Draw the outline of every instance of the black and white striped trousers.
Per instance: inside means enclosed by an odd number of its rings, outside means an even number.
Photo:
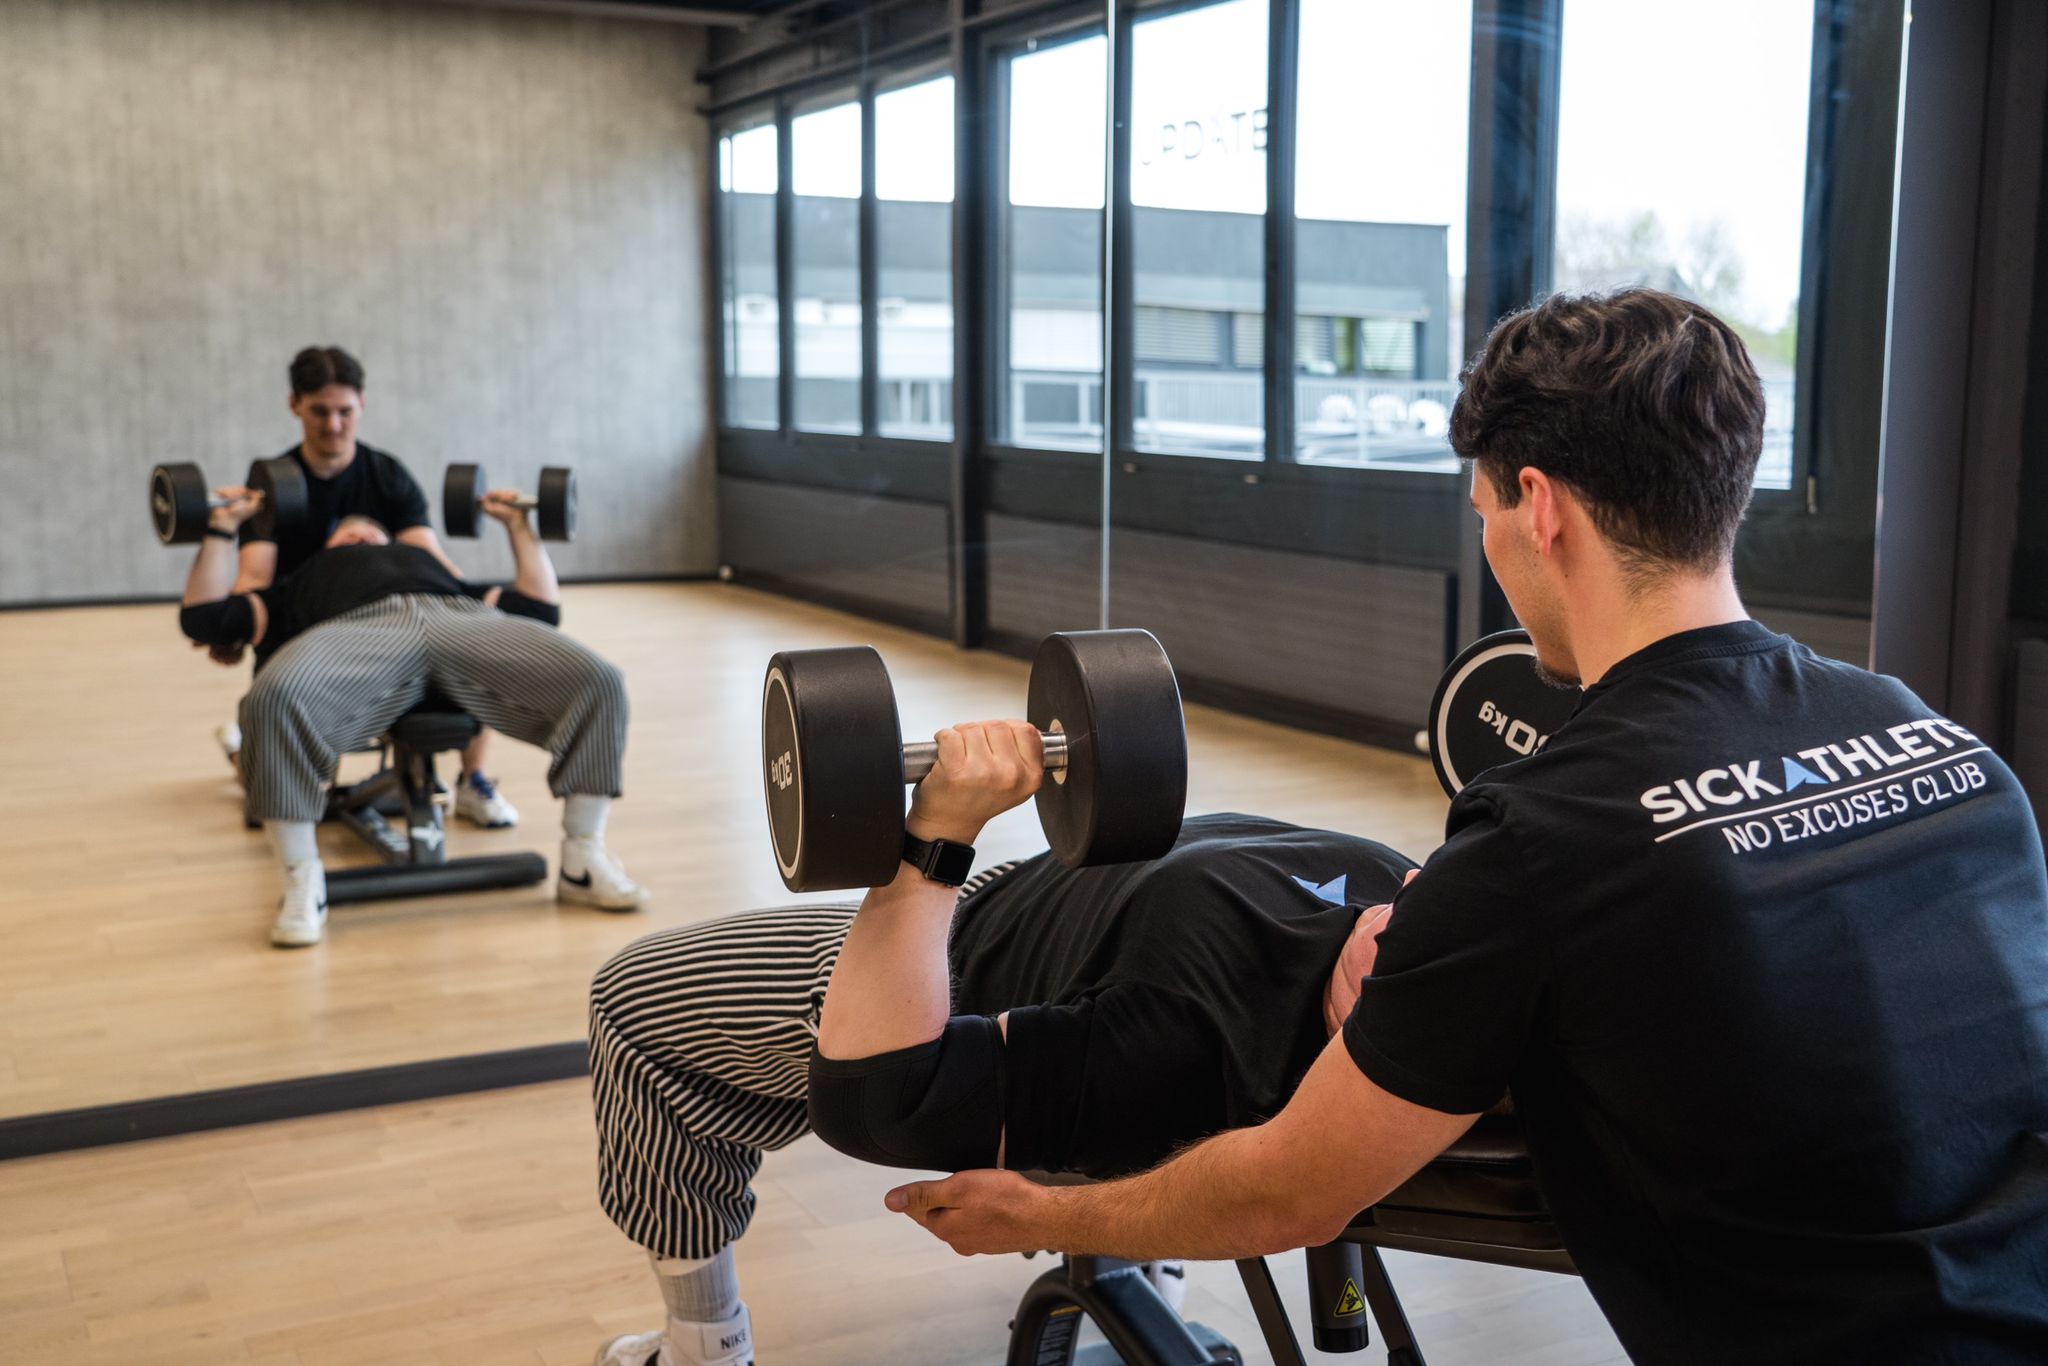
[[[341,755],[367,747],[433,686],[487,726],[550,751],[549,787],[554,794],[620,795],[628,712],[622,671],[572,639],[531,619],[506,614],[468,598],[423,594],[392,595],[315,626],[286,645],[258,673],[240,705],[247,810],[254,820],[318,821],[325,812],[326,788]]]
[[[857,908],[848,904],[755,911],[657,933],[630,944],[596,973],[590,1000],[590,1055],[599,1158],[599,1194],[604,1211],[627,1236],[660,1258],[708,1258],[746,1231],[755,1210],[751,1183],[765,1154],[807,1134],[806,1074],[829,979]],[[1016,865],[1006,864],[978,875],[961,891],[963,896],[989,884]]]

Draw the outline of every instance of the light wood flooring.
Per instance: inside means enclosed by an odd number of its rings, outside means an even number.
[[[626,669],[634,709],[625,797],[612,816],[611,846],[655,898],[638,916],[556,908],[551,887],[336,908],[324,946],[288,953],[267,945],[278,875],[265,838],[242,827],[238,792],[210,732],[233,714],[247,671],[216,668],[181,641],[169,605],[0,613],[0,732],[6,736],[0,822],[0,1117],[580,1038],[591,970],[631,938],[658,928],[788,900],[770,859],[758,774],[758,696],[766,660],[775,650],[864,642],[880,647],[893,671],[909,737],[959,719],[1021,712],[1025,664],[754,591],[708,584],[574,586],[566,591],[566,626]],[[1424,760],[1190,707],[1191,811],[1240,809],[1372,835],[1420,857],[1439,840],[1444,802]],[[541,752],[500,738],[492,766],[525,816],[519,830],[487,833],[455,825],[451,854],[534,848],[554,857],[559,836]],[[992,825],[980,847],[991,861],[1044,847],[1029,807]],[[330,867],[367,860],[345,831],[322,830]]]
[[[595,1145],[584,1083],[568,1082],[0,1164],[0,1362],[10,1366],[362,1366],[582,1366],[608,1336],[655,1327],[662,1309],[644,1259],[601,1215],[594,1196]],[[879,1202],[903,1174],[855,1163],[809,1138],[767,1159],[756,1225],[737,1246],[742,1288],[754,1314],[761,1366],[997,1366],[1017,1296],[1049,1262],[1013,1257],[961,1259]],[[1389,1266],[1431,1366],[1595,1366],[1625,1360],[1581,1283],[1571,1278],[1390,1253]],[[1269,1362],[1229,1264],[1191,1266],[1188,1313],[1234,1339],[1251,1363]],[[1301,1325],[1302,1257],[1274,1258],[1281,1291]],[[1314,1361],[1383,1364],[1379,1346],[1365,1354]]]

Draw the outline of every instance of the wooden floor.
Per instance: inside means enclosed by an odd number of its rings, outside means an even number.
[[[657,1326],[662,1308],[644,1261],[595,1206],[594,1145],[585,1085],[563,1083],[0,1164],[0,1362],[12,1366],[360,1366],[582,1366],[609,1335]],[[879,1202],[901,1174],[852,1162],[809,1138],[767,1160],[758,1217],[737,1255],[764,1366],[993,1366],[1002,1361],[1005,1325],[1025,1285],[1050,1263],[1013,1257],[961,1259]],[[1594,1366],[1626,1359],[1578,1280],[1393,1253],[1388,1262],[1431,1366]],[[1254,1363],[1268,1362],[1231,1266],[1191,1266],[1188,1313],[1231,1337]],[[1274,1259],[1284,1298],[1299,1318],[1304,1295],[1301,1256]],[[1380,1348],[1316,1362],[1383,1363]]]
[[[612,816],[611,846],[654,897],[644,914],[625,916],[556,908],[550,887],[336,909],[326,945],[290,953],[267,945],[278,875],[265,838],[242,828],[238,793],[210,733],[232,715],[247,673],[220,669],[184,646],[167,605],[0,614],[0,672],[8,759],[0,815],[0,1117],[581,1038],[585,989],[593,969],[626,941],[649,930],[788,899],[771,863],[758,776],[758,696],[765,661],[774,650],[865,642],[881,647],[895,677],[909,737],[959,719],[1021,712],[1024,664],[733,586],[690,584],[571,587],[566,594],[567,627],[625,667],[634,708],[625,797]],[[1444,803],[1425,761],[1191,707],[1191,811],[1239,809],[1369,834],[1419,856],[1438,842]],[[535,848],[554,858],[559,836],[541,752],[500,739],[493,766],[526,819],[517,831],[454,830],[452,855]],[[994,824],[980,846],[990,860],[1035,852],[1044,843],[1028,807]],[[322,830],[331,867],[365,860],[343,831]]]

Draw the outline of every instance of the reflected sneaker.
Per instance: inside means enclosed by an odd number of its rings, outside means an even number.
[[[515,827],[520,817],[515,807],[499,793],[494,782],[480,772],[471,772],[460,779],[454,804],[456,815],[482,828],[493,829]]]
[[[328,900],[323,864],[315,860],[295,865],[287,869],[286,886],[279,912],[271,931],[271,942],[278,947],[300,947],[318,944],[322,940],[328,912]]]
[[[563,842],[558,870],[557,900],[563,903],[589,906],[608,911],[633,911],[647,901],[647,892],[628,878],[620,865],[597,839],[569,838]]]
[[[1178,1314],[1183,1308],[1187,1294],[1185,1265],[1179,1261],[1155,1261],[1142,1264],[1143,1273],[1164,1302]]]
[[[619,1337],[606,1344],[594,1358],[594,1366],[754,1366],[750,1319],[746,1306],[742,1304],[733,1316],[717,1324],[692,1323],[670,1318],[664,1331]]]

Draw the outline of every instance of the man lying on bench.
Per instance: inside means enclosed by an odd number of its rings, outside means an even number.
[[[738,1294],[731,1245],[750,1224],[761,1156],[815,1129],[836,1147],[886,1165],[949,1170],[997,1165],[1112,1176],[1147,1168],[1194,1139],[1275,1114],[1345,1016],[1373,959],[1375,938],[1411,861],[1372,841],[1234,813],[1188,819],[1175,850],[1158,862],[1069,870],[1048,854],[977,875],[954,910],[956,892],[903,865],[895,886],[872,893],[867,908],[808,905],[739,915],[644,937],[599,971],[592,990],[591,1048],[603,1207],[622,1231],[649,1251],[670,1313],[665,1331],[617,1339],[599,1354],[599,1366],[740,1366],[752,1360],[751,1323]],[[1021,722],[964,726],[939,733],[940,767],[917,789],[909,830],[966,844],[989,816],[1024,799],[1035,785],[1038,732]],[[1172,1303],[1178,1265],[1151,1268]]]
[[[550,789],[565,800],[557,899],[614,911],[635,910],[646,898],[605,848],[603,834],[610,801],[619,795],[628,710],[622,673],[585,647],[542,624],[559,620],[558,585],[545,550],[509,491],[492,491],[483,509],[507,528],[517,568],[511,589],[466,584],[424,550],[393,543],[383,527],[367,517],[345,518],[306,564],[267,588],[233,595],[236,563],[232,532],[259,509],[260,495],[232,486],[215,492],[230,501],[212,514],[217,534],[204,538],[187,582],[179,623],[188,637],[211,646],[252,645],[264,662],[240,708],[247,809],[272,838],[285,873],[285,892],[270,938],[281,947],[313,945],[323,936],[328,899],[314,831],[325,810],[327,785],[342,754],[369,746],[433,687],[488,726],[551,751]]]

